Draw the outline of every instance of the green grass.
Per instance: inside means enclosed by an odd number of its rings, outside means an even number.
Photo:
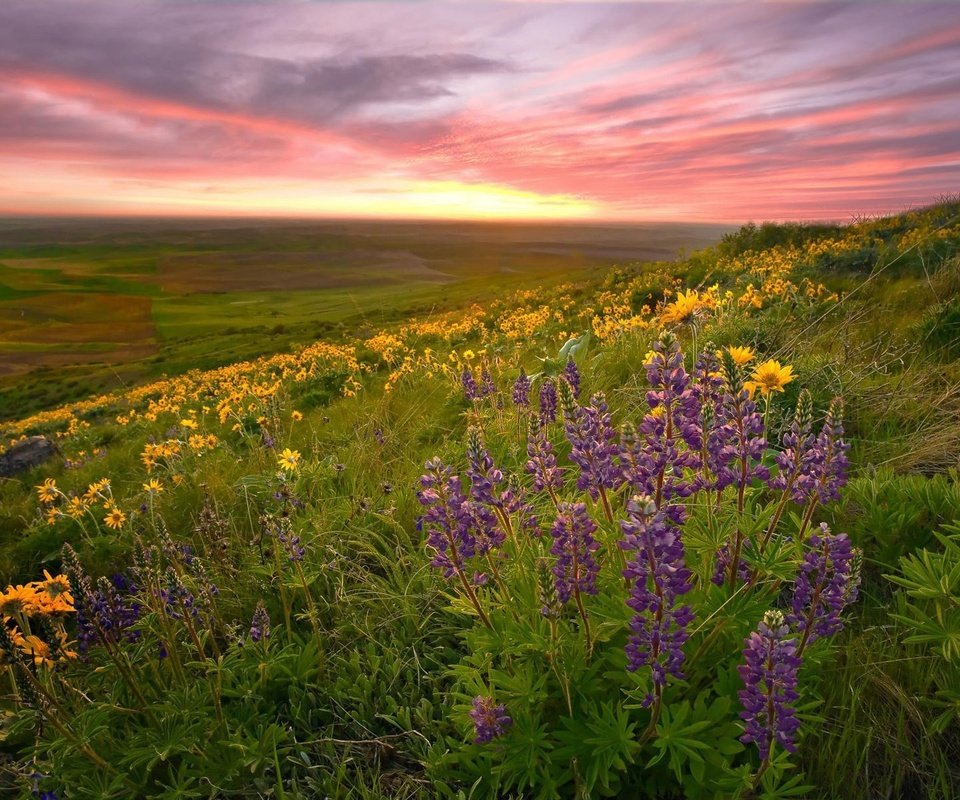
[[[619,255],[673,256],[680,248],[706,245],[721,229],[704,226],[656,226],[639,229],[587,229],[563,226],[324,223],[267,223],[214,226],[178,221],[166,223],[55,222],[11,225],[0,248],[0,421],[149,378],[244,360],[366,325],[372,330],[414,314],[488,301],[532,280],[550,284],[620,260]],[[41,330],[22,314],[29,308],[43,308],[55,316],[62,297],[108,297],[73,316],[53,334],[63,347],[36,347]],[[150,335],[139,328],[124,339],[127,298],[145,298],[150,304]],[[114,341],[138,346],[105,349],[94,323],[110,325]],[[98,353],[98,360],[84,360],[83,353]],[[157,345],[145,354],[142,345],[149,341]],[[28,390],[30,383],[42,384],[42,391]],[[35,381],[25,377],[40,369]]]

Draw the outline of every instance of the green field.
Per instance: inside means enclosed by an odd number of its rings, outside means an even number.
[[[284,349],[318,338],[337,338],[349,327],[366,326],[372,330],[408,315],[484,301],[531,279],[553,282],[617,263],[667,259],[715,241],[725,228],[703,225],[575,226],[538,224],[303,222],[14,220],[0,220],[0,420],[163,375],[222,364]]]

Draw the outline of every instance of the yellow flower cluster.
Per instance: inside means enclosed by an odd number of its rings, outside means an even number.
[[[513,340],[530,339],[540,332],[551,320],[553,316],[550,308],[544,305],[530,311],[516,310],[507,312],[498,319],[498,328],[507,338]]]
[[[68,496],[59,489],[54,479],[48,477],[43,483],[35,487],[46,521],[52,523],[63,517],[79,519],[86,513],[91,513],[95,506],[100,505],[107,513],[103,520],[108,527],[120,529],[127,518],[116,504],[113,497],[111,483],[107,477],[88,485],[84,493]]]
[[[25,585],[9,586],[0,596],[0,614],[8,636],[23,658],[37,666],[53,667],[57,662],[75,659],[78,655],[71,650],[63,622],[64,615],[74,612],[74,603],[68,579],[63,575],[52,576],[44,570],[44,580],[32,582]],[[31,632],[31,620],[39,616],[46,618],[49,623],[48,629],[52,634],[52,641],[43,639]],[[9,658],[9,654],[0,654],[0,658]]]

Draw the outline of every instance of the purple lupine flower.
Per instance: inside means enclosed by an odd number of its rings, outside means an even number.
[[[851,445],[843,439],[844,430],[842,420],[843,404],[838,397],[831,404],[820,432],[813,447],[809,449],[803,468],[806,474],[812,477],[815,484],[814,489],[818,502],[822,504],[838,499],[840,490],[846,484],[849,465],[847,453]]]
[[[508,500],[512,500],[512,494],[505,499],[504,494],[498,487],[505,482],[504,474],[497,468],[484,443],[479,430],[471,426],[468,431],[468,464],[467,473],[470,480],[470,500],[468,504],[467,515],[475,534],[476,552],[482,555],[502,545],[507,534],[503,527],[509,512],[506,507]]]
[[[568,356],[563,376],[570,386],[575,398],[579,398],[581,382],[581,376],[576,363],[572,356]]]
[[[700,354],[694,366],[692,387],[696,396],[700,414],[700,426],[703,434],[700,452],[700,468],[698,478],[699,489],[713,489],[714,479],[711,473],[707,447],[709,431],[713,429],[713,423],[724,394],[724,382],[717,353],[713,345],[708,345]]]
[[[288,560],[292,563],[303,561],[305,550],[301,542],[301,537],[282,527],[278,531],[278,539],[287,555]]]
[[[650,496],[634,496],[627,504],[627,519],[620,522],[623,537],[620,547],[633,553],[623,574],[632,584],[627,605],[635,612],[630,624],[631,634],[626,650],[628,658],[628,671],[635,671],[643,666],[651,666],[654,686],[660,689],[665,685],[668,674],[683,680],[682,665],[685,657],[682,648],[688,637],[687,627],[694,617],[689,605],[677,606],[677,600],[692,589],[691,573],[685,564],[685,554],[679,529],[662,509],[658,509]],[[647,705],[654,700],[651,694],[645,701]]]
[[[808,500],[816,485],[816,481],[811,473],[810,466],[813,457],[809,454],[816,441],[811,433],[812,421],[812,401],[809,391],[803,389],[800,393],[795,413],[790,425],[782,436],[782,450],[774,457],[778,467],[778,472],[769,479],[768,484],[771,488],[788,492],[793,501],[802,505]]]
[[[588,491],[592,499],[598,500],[607,489],[616,490],[622,483],[621,471],[614,457],[620,453],[615,441],[617,434],[612,426],[607,404],[602,393],[594,394],[589,406],[580,406],[573,396],[572,390],[564,378],[560,380],[561,403],[563,407],[566,436],[571,444],[570,460],[579,468],[580,472],[577,482],[578,489]]]
[[[497,391],[495,383],[490,372],[489,367],[485,365],[482,369],[481,373],[480,390],[480,396],[483,397],[494,395]]]
[[[743,653],[745,661],[738,669],[745,688],[738,693],[743,710],[740,715],[745,724],[745,733],[740,737],[743,743],[756,743],[762,763],[769,759],[773,746],[779,744],[789,752],[795,752],[795,735],[800,726],[793,705],[799,696],[797,689],[797,674],[802,660],[797,654],[797,643],[784,619],[782,612],[773,610],[766,613],[755,631],[746,638]]]
[[[554,493],[563,487],[563,469],[557,466],[557,461],[552,444],[547,436],[546,431],[536,420],[532,420],[527,445],[528,460],[525,466],[525,471],[533,476],[533,490],[539,492],[545,490],[549,493]]]
[[[551,533],[554,539],[550,552],[558,558],[553,568],[558,598],[564,604],[577,592],[594,596],[597,592],[596,582],[599,566],[594,555],[601,545],[592,537],[598,528],[589,515],[585,503],[561,503]]]
[[[474,744],[485,744],[505,734],[508,728],[513,725],[513,719],[507,714],[504,704],[498,704],[490,697],[476,696],[473,701],[472,708],[469,714],[474,723],[475,729]]]
[[[697,487],[697,482],[684,476],[684,469],[696,470],[699,465],[702,436],[699,398],[683,365],[683,357],[677,338],[666,332],[653,346],[652,353],[646,365],[647,377],[651,387],[645,396],[651,413],[646,414],[637,429],[625,428],[621,436],[620,461],[624,478],[639,492],[653,496],[658,506],[672,498],[689,496]]]
[[[471,402],[480,399],[481,395],[480,391],[472,371],[468,368],[464,368],[461,375],[461,382],[466,400]]]
[[[746,389],[735,387],[725,393],[707,437],[708,466],[715,478],[713,487],[719,490],[731,485],[744,490],[753,479],[768,480],[770,475],[768,468],[761,463],[767,444],[764,434],[764,423],[755,403]]]
[[[426,473],[421,477],[421,489],[417,494],[418,501],[427,509],[418,521],[418,528],[427,532],[427,545],[436,552],[430,564],[443,570],[444,576],[448,578],[456,574],[464,575],[465,561],[476,553],[476,542],[473,536],[469,502],[462,492],[460,478],[453,474],[453,468],[443,464],[438,457],[425,462]]]
[[[544,426],[555,421],[557,414],[557,395],[556,384],[551,378],[547,377],[542,383],[539,394],[539,423]]]
[[[167,615],[173,619],[182,619],[184,615],[194,618],[199,617],[199,610],[196,599],[192,591],[183,583],[180,575],[174,569],[168,569],[166,573],[166,586],[160,590],[160,598],[163,602]]]
[[[470,481],[470,496],[472,500],[492,506],[501,507],[500,492],[497,487],[505,481],[503,472],[497,468],[484,443],[479,428],[472,426],[468,428],[468,437],[467,452],[468,460],[467,475]]]
[[[81,581],[82,589],[79,593],[74,591],[76,615],[78,648],[83,654],[94,644],[109,645],[137,641],[140,637],[140,631],[133,629],[141,617],[142,607],[137,595],[137,588],[125,575],[115,575],[109,580],[100,577],[94,589],[89,580]]]
[[[856,554],[846,534],[832,534],[826,524],[822,522],[819,534],[812,535],[807,542],[809,548],[805,554],[795,581],[790,613],[787,618],[788,623],[802,635],[800,649],[822,637],[830,636],[842,629],[841,614],[846,606],[857,599],[860,573],[854,569]]]
[[[693,386],[697,394],[701,407],[714,407],[721,402],[724,392],[724,381],[717,352],[712,345],[707,345],[705,349],[700,353],[694,365]]]
[[[468,500],[465,507],[467,520],[474,543],[476,554],[483,555],[502,546],[506,537],[497,514],[490,506],[480,502]]]
[[[520,373],[514,384],[512,396],[514,404],[519,408],[528,408],[530,404],[529,395],[531,387],[531,382],[522,367]]]
[[[711,580],[716,586],[721,586],[729,579],[731,568],[731,544],[728,542],[715,552],[715,565]],[[754,577],[750,567],[743,555],[751,551],[752,546],[749,539],[745,539],[742,544],[741,555],[738,560],[737,571],[737,579],[747,585],[752,584]]]
[[[257,604],[252,617],[249,632],[250,639],[256,643],[270,638],[271,632],[271,624],[269,615],[261,599]]]

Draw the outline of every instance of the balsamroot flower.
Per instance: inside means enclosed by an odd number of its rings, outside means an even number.
[[[705,306],[698,292],[692,290],[685,293],[681,291],[677,293],[675,301],[665,305],[660,315],[661,324],[682,324],[695,322],[701,311]]]
[[[530,404],[529,396],[531,387],[531,381],[522,368],[514,384],[512,396],[513,402],[518,408],[529,408]]]
[[[692,588],[691,573],[685,564],[685,554],[679,530],[649,496],[634,496],[627,504],[627,519],[620,522],[624,537],[620,547],[634,553],[623,573],[632,583],[627,605],[635,612],[630,624],[631,634],[626,650],[628,658],[628,670],[635,671],[644,666],[651,666],[653,682],[658,694],[666,682],[667,674],[683,680],[681,668],[684,660],[683,645],[688,637],[687,627],[694,617],[688,605],[677,606],[678,599]],[[654,700],[652,695],[646,699],[647,705]]]
[[[556,385],[551,378],[545,378],[541,386],[539,394],[539,419],[541,426],[554,422],[557,415],[557,392]]]
[[[842,629],[841,614],[846,606],[856,600],[859,587],[859,571],[855,569],[856,553],[846,534],[832,534],[824,522],[820,527],[820,533],[812,535],[808,541],[809,548],[805,554],[795,581],[790,613],[786,621],[802,635],[797,653],[801,653],[807,644],[838,632]]]
[[[558,599],[564,604],[574,595],[584,594],[593,595],[597,593],[596,579],[599,571],[599,565],[594,555],[601,545],[592,537],[598,528],[589,515],[585,503],[562,503],[551,531],[554,541],[550,552],[558,558],[553,568]]]
[[[774,392],[784,392],[784,387],[794,379],[791,366],[782,366],[779,361],[769,360],[757,366],[752,375],[752,380],[745,382],[744,387],[753,395],[758,389],[763,397],[768,398]]]
[[[738,669],[745,688],[738,693],[743,710],[740,715],[745,724],[745,733],[740,737],[743,743],[756,743],[762,763],[770,758],[773,747],[778,744],[790,752],[795,752],[795,735],[800,726],[793,705],[799,696],[797,690],[797,675],[801,662],[797,649],[797,643],[780,611],[772,610],[765,614],[757,629],[746,638],[743,653],[745,661]]]
[[[298,451],[288,448],[284,448],[277,460],[278,467],[285,472],[293,472],[297,470],[302,455]]]
[[[755,353],[750,347],[738,346],[728,346],[725,350],[729,355],[737,366],[745,366],[755,359]],[[723,358],[723,351],[717,351],[717,358]]]
[[[491,697],[476,696],[473,701],[472,708],[469,713],[475,727],[474,744],[485,744],[505,734],[508,728],[512,726],[513,720],[506,712],[505,706],[501,704],[497,705]]]

